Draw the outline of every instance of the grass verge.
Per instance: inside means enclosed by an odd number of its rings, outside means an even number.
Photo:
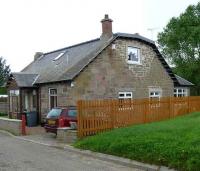
[[[186,116],[178,117],[174,119],[160,122],[146,124],[133,126],[129,127],[116,129],[108,132],[103,133],[80,140],[74,144],[75,147],[83,149],[90,149],[88,150],[119,156],[143,162],[153,164],[159,165],[163,165],[183,171],[200,171],[200,113],[193,113]]]

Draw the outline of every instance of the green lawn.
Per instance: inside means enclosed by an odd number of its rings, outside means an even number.
[[[193,113],[186,116],[178,117],[175,119],[159,122],[147,124],[133,126],[129,127],[116,129],[108,132],[103,133],[80,140],[74,144],[75,147],[83,149],[87,149],[98,152],[110,154],[148,163],[152,164],[169,166],[178,170],[185,171],[200,171],[200,113]]]

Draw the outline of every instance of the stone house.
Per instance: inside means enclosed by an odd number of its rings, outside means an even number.
[[[42,122],[48,111],[52,108],[58,106],[67,106],[76,105],[77,100],[82,99],[87,99],[134,98],[148,98],[170,96],[188,96],[190,93],[190,88],[193,84],[186,80],[174,74],[169,66],[161,55],[153,41],[138,34],[116,33],[112,34],[112,20],[105,14],[105,18],[101,21],[102,25],[102,34],[99,38],[71,46],[46,53],[35,53],[34,61],[18,73],[12,73],[7,84],[9,92],[9,108],[10,116],[20,118],[23,111],[35,112],[39,117],[38,122]]]

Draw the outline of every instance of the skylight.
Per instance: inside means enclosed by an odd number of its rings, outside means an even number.
[[[65,52],[61,52],[60,54],[53,59],[53,61],[56,61],[57,60],[64,55]]]

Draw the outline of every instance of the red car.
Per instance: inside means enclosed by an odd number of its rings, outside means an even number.
[[[72,107],[62,108],[57,107],[50,110],[50,111],[47,115],[44,127],[46,131],[47,132],[51,132],[57,134],[57,129],[59,126],[60,125],[63,127],[70,127],[72,122],[77,124],[77,112],[76,107]]]

